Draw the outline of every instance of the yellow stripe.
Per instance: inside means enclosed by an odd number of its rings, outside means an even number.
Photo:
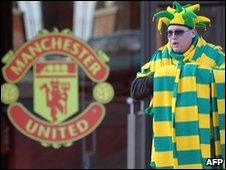
[[[209,85],[199,84],[197,82],[197,94],[199,98],[208,98],[209,100],[210,96],[210,89]]]
[[[171,106],[172,100],[172,92],[170,91],[164,91],[160,92],[154,92],[154,96],[153,96],[154,98],[153,103],[153,107],[164,106]]]
[[[190,164],[186,165],[178,165],[178,168],[183,169],[202,169],[202,167],[203,169],[202,164]]]
[[[225,99],[218,99],[217,101],[218,113],[220,114],[224,114],[225,112],[225,106],[224,102],[225,104]]]
[[[158,59],[154,61],[154,68],[153,68],[155,71],[159,69],[161,66],[161,59]]]
[[[176,158],[174,158],[174,168],[177,169],[178,169],[178,159]]]
[[[178,91],[179,93],[191,91],[196,91],[196,86],[195,81],[196,83],[196,78],[194,77],[183,77],[185,78],[181,78],[179,81],[178,87]]]
[[[157,69],[154,76],[157,77],[172,76],[175,76],[176,74],[176,66],[172,65],[170,65],[160,68],[158,68],[158,71]]]
[[[202,62],[202,58],[200,57],[194,62],[198,64],[199,68],[202,68],[204,66],[200,65]],[[209,68],[209,67],[208,66],[208,68]]]
[[[175,121],[178,122],[193,121],[198,120],[197,107],[198,106],[189,106],[187,107],[176,107],[175,116]]]
[[[172,61],[173,64],[176,65],[180,62],[179,61],[173,58]]]
[[[158,122],[154,122],[153,125],[153,130],[156,137],[163,136],[171,136],[172,134],[172,129],[171,122],[167,121],[160,121]]]
[[[172,143],[175,143],[176,141],[175,136],[176,132],[175,134],[175,128],[173,128],[172,131],[173,135],[172,133]]]
[[[146,77],[150,74],[151,74],[151,72],[149,73],[144,73],[146,74],[142,73],[139,72],[139,74],[138,72],[136,76],[137,78]]]
[[[154,145],[155,147],[154,138],[152,138],[152,149],[150,155],[151,155],[150,159],[151,157],[151,162],[155,162],[155,152],[156,154],[155,149]]]
[[[211,83],[211,95],[212,97],[216,97],[216,87],[215,83]]]
[[[172,63],[171,59],[165,58],[163,59],[162,60],[162,66],[165,66],[173,64]]]
[[[220,155],[221,153],[221,148],[220,141],[215,141],[215,151],[216,155]]]
[[[219,126],[218,113],[217,112],[213,112],[213,126],[215,127]]]
[[[154,68],[155,61],[151,61],[153,62],[150,62],[150,70],[155,71],[154,69],[155,67]]]
[[[162,152],[156,152],[155,155],[155,159],[156,167],[172,166],[174,165],[173,154],[173,153],[169,151],[166,151]]]
[[[176,137],[177,149],[179,151],[194,150],[198,150],[200,149],[199,136],[197,135],[193,135],[189,136],[184,136]]]
[[[221,144],[225,144],[225,130],[220,130],[220,140]]]
[[[200,65],[201,61],[195,63],[199,64],[198,65],[198,68],[203,69],[207,69],[211,71],[212,69],[210,66]],[[198,60],[200,60],[202,58],[200,57]],[[196,61],[197,61],[197,60],[196,59]]]
[[[201,47],[206,43],[205,40],[204,40],[201,38],[198,39],[197,47],[201,48],[199,47]]]
[[[211,156],[211,149],[209,144],[201,144],[201,149],[202,157],[205,158],[210,158]]]
[[[210,115],[203,114],[199,114],[199,128],[210,128]]]
[[[187,50],[185,54],[184,52],[184,57],[183,61],[187,61],[186,60],[190,61],[191,60],[193,56],[195,51],[194,48],[195,48],[193,44],[192,44],[188,50]]]
[[[201,57],[201,65],[204,66],[214,67],[216,65],[215,61],[206,55],[204,54],[202,54]]]
[[[141,77],[145,77],[149,75],[150,73],[151,75],[150,62],[149,62],[145,64],[141,67],[141,72],[138,72],[136,76],[137,78]],[[150,72],[144,73],[142,73],[148,70]]]
[[[150,62],[149,62],[145,64],[141,67],[142,72],[144,70],[150,69]]]
[[[172,99],[172,113],[175,113],[176,103],[176,98],[174,96]]]
[[[153,97],[150,101],[149,106],[150,107],[154,106],[153,105]]]
[[[225,83],[225,70],[213,70],[215,81],[217,83]]]
[[[180,78],[179,79],[180,75],[180,69],[177,69],[176,72],[175,82],[178,83]]]

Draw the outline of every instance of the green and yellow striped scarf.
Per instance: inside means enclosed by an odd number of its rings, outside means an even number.
[[[173,53],[168,44],[159,49],[148,63],[143,66],[137,77],[142,77],[152,75],[154,76],[153,85],[153,97],[149,108],[145,111],[153,117],[153,132],[151,160],[150,166],[157,168],[199,168],[211,169],[211,167],[205,166],[207,158],[225,158],[225,126],[224,85],[225,82],[224,77],[225,72],[224,67],[224,54],[219,48],[207,43],[200,37],[196,36],[192,45],[188,51],[182,55]]]

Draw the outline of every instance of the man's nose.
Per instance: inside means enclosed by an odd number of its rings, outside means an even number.
[[[179,37],[177,36],[176,35],[173,31],[172,37],[171,35],[171,38],[175,39]]]

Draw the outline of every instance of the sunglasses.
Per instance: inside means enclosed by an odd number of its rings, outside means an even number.
[[[175,37],[179,37],[183,36],[185,32],[192,31],[190,30],[182,30],[178,29],[173,31],[172,30],[168,30],[167,33],[168,38],[171,38],[173,35],[173,33]]]

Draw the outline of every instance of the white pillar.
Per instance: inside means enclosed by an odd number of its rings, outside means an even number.
[[[43,27],[42,19],[41,2],[39,1],[17,1],[18,5],[18,8],[22,11],[24,15],[25,31],[26,37],[28,41],[38,34],[38,30],[39,32]]]
[[[76,36],[86,41],[90,39],[92,35],[93,23],[94,12],[96,4],[96,1],[74,1],[74,5],[73,24],[73,32],[75,35]]]

